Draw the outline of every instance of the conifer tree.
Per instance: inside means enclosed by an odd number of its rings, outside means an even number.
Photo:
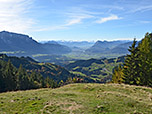
[[[37,85],[37,81],[36,83],[37,78],[36,73],[37,72],[33,71],[30,76],[29,78],[30,80],[30,88],[34,88],[32,89],[37,88],[38,88]]]
[[[11,64],[10,59],[7,63],[7,64],[4,71],[3,72],[4,83],[5,87],[4,86],[5,89],[3,90],[6,90],[11,91],[16,89],[16,79],[15,74],[16,70],[14,66]]]
[[[44,86],[44,80],[43,76],[39,73],[35,74],[37,75],[37,80],[36,80],[38,83],[39,88],[45,87]]]
[[[145,37],[144,37],[138,47],[139,47],[140,54],[140,58],[141,62],[140,67],[141,72],[140,75],[141,79],[141,83],[140,85],[152,86],[152,33],[146,33]]]
[[[4,91],[3,90],[3,80],[4,82],[1,69],[1,63],[0,66],[0,92]]]
[[[22,66],[21,64],[16,74],[17,88],[17,90],[25,90],[29,88],[29,81],[27,71],[26,73],[25,69],[22,68]]]
[[[5,68],[6,66],[6,62],[0,60],[0,92],[4,92],[6,90],[5,87],[4,73]]]
[[[136,47],[136,43],[137,43],[136,39],[134,39],[132,46],[130,46],[128,50],[128,51],[131,53],[127,55],[125,60],[123,74],[124,72],[124,83],[131,84],[139,85],[141,80],[139,76],[140,72],[139,66],[140,62],[139,55],[140,55],[138,47]]]
[[[3,82],[3,79],[1,69],[2,65],[1,64],[1,60],[0,63],[0,92],[1,92],[3,88],[2,87],[3,83],[2,85]]]

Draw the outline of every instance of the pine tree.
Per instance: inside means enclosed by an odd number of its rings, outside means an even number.
[[[0,92],[4,91],[3,90],[3,85],[4,87],[3,81],[4,83],[2,72],[2,66],[3,68],[1,61],[0,62]]]
[[[125,60],[123,74],[124,72],[124,83],[131,84],[139,85],[141,80],[141,78],[139,76],[140,72],[140,68],[139,67],[140,61],[139,57],[140,55],[138,47],[136,47],[136,43],[137,43],[136,39],[134,39],[132,46],[130,46],[128,50],[128,51],[131,53],[127,55]]]
[[[136,42],[135,39],[131,47],[129,47],[129,51],[130,53],[131,54],[127,55],[124,65],[124,71],[123,69],[124,77],[124,82],[128,84],[142,85],[147,86],[151,86],[152,88],[152,34],[146,33],[145,37],[142,40],[139,44],[140,45],[136,46]]]
[[[5,91],[9,91],[16,90],[16,79],[15,74],[16,70],[14,66],[11,64],[10,59],[7,63],[7,64],[4,71],[3,71],[4,85],[5,86],[4,89]]]
[[[39,88],[45,87],[44,86],[44,80],[43,76],[39,73],[35,74],[37,75],[37,80],[36,81],[38,82]]]
[[[36,78],[37,80],[36,76],[36,72],[34,70],[29,77],[30,83],[30,88],[32,89],[36,89],[37,87],[37,85]]]
[[[145,37],[144,37],[138,47],[139,47],[140,54],[140,58],[141,62],[140,66],[141,74],[140,72],[141,81],[141,85],[152,86],[152,32],[151,34],[147,33],[146,33]]]
[[[17,90],[25,90],[29,88],[29,81],[27,71],[26,73],[25,69],[22,68],[22,66],[21,64],[16,74],[17,88]]]

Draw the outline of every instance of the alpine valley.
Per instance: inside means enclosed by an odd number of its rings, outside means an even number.
[[[83,41],[56,41],[40,42],[40,43],[36,41],[27,35],[15,33],[5,31],[1,31],[3,32],[0,32],[0,51],[1,55],[0,58],[2,61],[7,61],[8,63],[9,59],[13,65],[17,68],[22,64],[23,68],[25,68],[28,73],[30,73],[33,71],[39,72],[42,76],[46,78],[47,76],[56,81],[59,82],[62,80],[65,82],[69,77],[74,78],[72,77],[77,77],[83,80],[83,82],[93,82],[104,83],[109,81],[113,78],[112,77],[113,68],[124,61],[124,56],[118,57],[120,55],[124,55],[128,53],[127,49],[130,44],[131,46],[131,41],[99,41],[95,42]],[[23,56],[27,56],[28,57],[23,57]]]

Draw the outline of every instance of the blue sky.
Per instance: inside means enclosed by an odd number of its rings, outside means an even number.
[[[52,40],[86,40],[90,41],[95,40],[93,41],[100,40],[132,40],[135,36],[139,40],[144,36],[146,32],[152,32],[152,0],[0,0],[0,31],[4,30],[14,32],[27,34],[37,41]]]

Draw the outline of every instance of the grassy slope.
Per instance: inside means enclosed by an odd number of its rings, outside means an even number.
[[[36,114],[41,114],[39,113],[46,114],[69,114],[67,113],[74,114],[98,114],[102,113],[115,114],[143,114],[141,113],[147,114],[151,114],[152,108],[152,88],[141,87],[125,85],[107,84],[70,84],[72,85],[67,85],[63,87],[55,89],[44,89],[25,91],[12,92],[2,93],[0,95],[0,114],[6,113],[7,114],[21,113]]]

